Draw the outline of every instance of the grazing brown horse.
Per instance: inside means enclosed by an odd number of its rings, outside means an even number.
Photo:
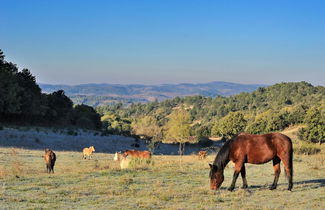
[[[198,154],[199,159],[201,159],[201,160],[206,158],[207,154],[207,151],[199,151]]]
[[[152,154],[150,153],[152,152],[146,151],[130,150],[126,150],[123,154],[125,157],[130,156],[134,158],[137,158],[150,159]]]
[[[56,159],[56,157],[55,153],[51,150],[49,149],[45,149],[45,153],[44,157],[47,169],[47,172],[50,173],[54,173],[54,167]]]
[[[273,164],[275,175],[274,181],[270,188],[271,190],[276,189],[280,173],[280,162],[283,162],[288,181],[288,190],[292,190],[293,184],[292,178],[293,176],[293,149],[291,140],[288,136],[278,133],[272,133],[261,135],[254,135],[242,133],[231,140],[227,141],[222,147],[218,153],[213,164],[210,164],[210,188],[213,190],[217,190],[221,185],[224,179],[223,171],[230,160],[235,164],[233,178],[231,186],[227,189],[231,191],[234,189],[239,173],[241,173],[243,184],[243,188],[247,188],[247,184],[245,167],[244,163],[263,164],[273,160]]]

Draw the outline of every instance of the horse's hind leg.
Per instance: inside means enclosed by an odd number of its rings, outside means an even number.
[[[241,174],[243,183],[243,187],[241,188],[246,189],[248,187],[246,177],[246,173],[245,166],[244,163],[241,169]]]
[[[53,174],[54,172],[54,165],[51,165],[51,170]]]
[[[270,187],[270,190],[273,190],[277,188],[277,185],[281,170],[280,165],[280,163],[281,161],[279,157],[275,156],[273,159],[274,177],[275,175],[273,183]]]
[[[293,186],[293,179],[292,181],[293,174],[292,157],[286,157],[282,159],[284,166],[286,175],[288,179],[288,189],[290,192]]]

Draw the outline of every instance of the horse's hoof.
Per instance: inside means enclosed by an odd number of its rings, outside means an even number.
[[[228,191],[232,192],[234,189],[235,188],[232,187],[228,188]]]
[[[247,189],[248,187],[248,185],[244,185],[243,184],[242,189]]]
[[[270,188],[268,189],[272,190],[276,189],[276,186],[272,186],[274,185],[270,186]]]

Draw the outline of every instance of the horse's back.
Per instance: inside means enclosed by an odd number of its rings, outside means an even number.
[[[138,158],[150,159],[151,157],[151,152],[147,151],[131,150],[126,150],[124,153],[125,155],[133,157]]]
[[[88,155],[92,154],[92,150],[91,150],[88,148],[84,148],[83,150],[83,154]]]
[[[280,153],[284,152],[288,150],[292,150],[292,144],[290,138],[280,133],[269,133],[260,135],[248,134],[244,133],[237,136],[234,140],[232,144],[232,159],[245,159],[245,162],[256,164],[260,164],[265,163],[271,160]]]

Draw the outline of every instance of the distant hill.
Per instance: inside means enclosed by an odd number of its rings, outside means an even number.
[[[128,104],[134,102],[144,103],[156,100],[161,101],[179,96],[181,97],[186,96],[200,95],[214,97],[219,95],[226,96],[234,95],[243,92],[251,92],[255,90],[259,87],[263,87],[266,85],[256,84],[242,84],[218,81],[214,82],[193,84],[189,83],[175,84],[150,85],[132,84],[128,85],[112,84],[92,84],[70,85],[61,85],[39,84],[43,92],[48,93],[61,89],[72,99],[75,104],[81,104],[81,103],[94,106],[113,104],[120,102]]]

